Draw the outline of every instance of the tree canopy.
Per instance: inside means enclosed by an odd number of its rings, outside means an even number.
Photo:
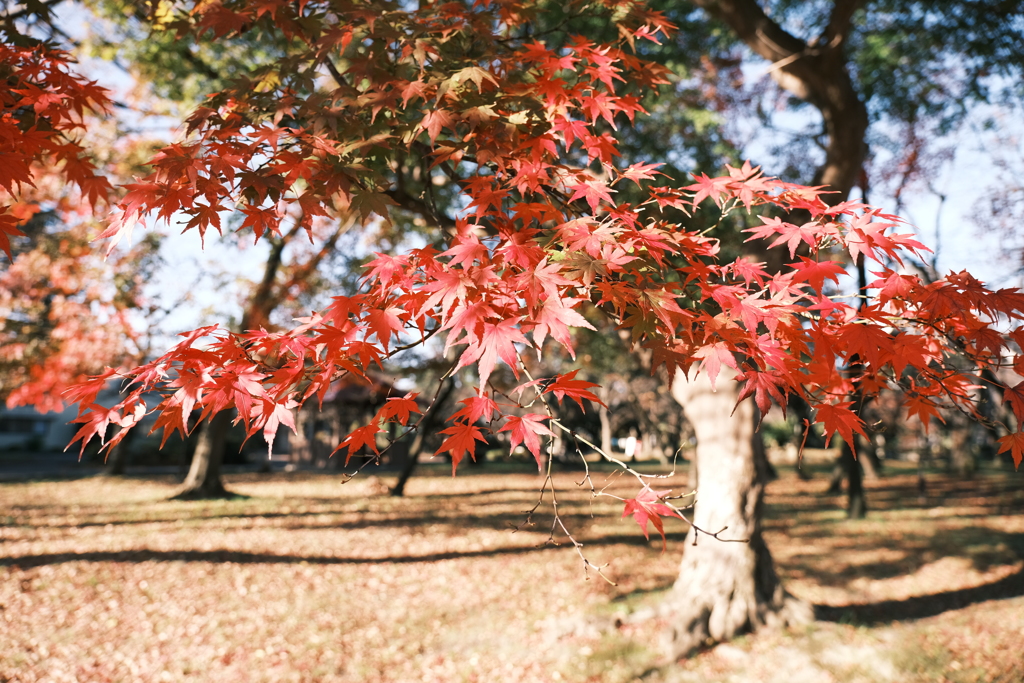
[[[632,0],[569,3],[552,21],[550,4],[523,0],[407,4],[369,0],[154,2],[146,18],[155,34],[187,46],[249,41],[266,47],[255,62],[228,75],[185,121],[184,135],[154,156],[149,174],[126,185],[101,239],[114,255],[138,227],[165,220],[201,237],[230,228],[259,241],[353,219],[364,227],[386,224],[398,215],[414,216],[426,231],[420,244],[369,259],[358,291],[300,319],[289,329],[201,327],[166,352],[134,368],[111,368],[65,394],[80,405],[78,442],[115,445],[150,411],[165,438],[232,409],[250,436],[262,433],[270,445],[297,406],[318,401],[343,374],[363,378],[386,360],[418,346],[442,350],[452,371],[469,366],[478,374],[476,390],[449,419],[440,452],[450,454],[454,470],[490,432],[511,432],[512,447],[523,443],[544,470],[552,462],[541,441],[558,430],[580,439],[553,414],[552,401],[599,402],[594,385],[569,372],[540,375],[529,351],[575,353],[574,329],[593,327],[598,317],[611,320],[652,356],[654,368],[705,373],[713,384],[723,365],[732,369],[762,414],[794,393],[808,402],[828,437],[838,432],[849,444],[864,428],[848,397],[901,385],[909,413],[928,423],[945,404],[981,419],[973,392],[985,369],[1021,368],[1024,298],[1017,290],[990,291],[966,272],[925,283],[902,266],[924,249],[894,216],[860,202],[830,200],[829,190],[770,179],[749,164],[729,168],[726,176],[669,180],[646,158],[623,158],[619,138],[644,111],[644,96],[669,83],[670,70],[647,57],[676,30],[664,14]],[[102,112],[111,104],[102,88],[76,75],[68,55],[6,34],[2,126],[4,236],[17,236],[39,169],[53,169],[94,205],[111,190],[76,140],[86,110]],[[337,445],[346,456],[381,452],[389,424],[398,439],[418,430],[416,395],[391,396],[372,419]],[[725,220],[749,215],[749,240],[763,240],[784,265],[777,269],[723,252],[697,211]],[[640,523],[682,513],[644,475],[603,453],[637,478],[638,494],[624,504]],[[1018,465],[1024,452],[1022,384],[1004,388],[1017,420],[1000,443]],[[863,258],[874,276],[864,289],[844,292],[846,264]],[[113,407],[96,403],[98,392],[115,377],[129,390]],[[616,32],[593,37],[573,32],[597,17]]]

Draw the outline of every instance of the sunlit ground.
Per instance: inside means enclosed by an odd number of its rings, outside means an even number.
[[[437,470],[411,481],[404,500],[379,494],[387,478],[342,483],[337,475],[244,475],[228,479],[231,489],[247,497],[217,502],[170,502],[171,480],[103,479],[0,484],[0,681],[715,681],[1024,681],[1024,474],[989,471],[968,482],[931,474],[927,497],[919,497],[914,474],[899,469],[868,485],[871,513],[866,521],[846,522],[840,497],[824,496],[825,474],[803,483],[788,469],[769,488],[768,540],[790,591],[816,604],[821,620],[803,630],[752,635],[673,665],[661,659],[657,620],[635,621],[628,615],[655,604],[674,580],[685,527],[670,521],[669,549],[663,555],[660,540],[645,541],[632,520],[620,520],[621,503],[576,489],[572,472],[558,476],[560,510],[592,562],[603,564],[616,586],[585,570],[572,546],[548,546],[549,510],[535,516],[536,525],[512,533],[536,499],[537,475],[474,473],[451,479]],[[626,493],[629,483],[615,477],[610,492]]]

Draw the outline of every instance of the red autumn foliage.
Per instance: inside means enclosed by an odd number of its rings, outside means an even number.
[[[111,104],[106,90],[74,73],[70,66],[71,59],[68,53],[39,46],[29,47],[0,43],[0,158],[3,162],[0,166],[0,249],[11,257],[10,237],[22,235],[19,226],[39,210],[38,203],[23,195],[26,189],[34,188],[37,175],[57,169],[65,182],[77,186],[84,200],[93,206],[106,199],[111,187],[109,182],[96,168],[76,136],[84,127],[84,118],[87,111],[107,111]]]
[[[250,435],[261,432],[271,441],[287,408],[319,399],[344,373],[362,377],[400,351],[446,334],[445,349],[460,348],[452,368],[477,368],[477,397],[451,418],[442,447],[456,467],[498,420],[543,463],[538,440],[560,426],[545,395],[594,402],[593,385],[568,374],[534,380],[524,350],[542,350],[549,336],[573,353],[572,327],[590,327],[587,316],[608,315],[670,372],[706,371],[714,382],[722,363],[734,368],[761,409],[794,393],[810,404],[829,438],[835,431],[848,441],[864,429],[847,396],[870,397],[889,385],[902,385],[912,410],[926,422],[938,406],[951,404],[975,416],[972,391],[984,370],[1012,366],[1020,357],[1024,296],[1015,290],[991,291],[964,272],[927,284],[901,268],[924,247],[900,230],[900,219],[853,200],[832,207],[822,189],[779,182],[747,164],[718,179],[701,176],[683,190],[652,186],[653,164],[621,164],[614,131],[644,113],[640,97],[667,81],[664,69],[633,52],[638,42],[659,39],[673,29],[659,14],[632,0],[605,0],[588,5],[617,25],[619,40],[601,45],[579,36],[556,45],[523,29],[543,7],[527,0],[421,4],[419,9],[396,10],[379,3],[228,1],[180,3],[172,27],[183,36],[225,38],[257,30],[289,40],[288,54],[255,75],[214,94],[187,120],[187,136],[158,153],[150,175],[131,184],[104,236],[112,250],[139,222],[184,217],[185,231],[223,230],[222,212],[240,211],[255,237],[280,233],[288,215],[309,229],[314,216],[358,215],[364,222],[387,221],[393,207],[418,214],[446,243],[442,250],[430,244],[370,261],[360,292],[281,331],[200,329],[149,363],[120,374],[130,393],[112,410],[94,403],[101,381],[76,390],[82,447],[113,423],[123,427],[108,445],[123,437],[145,409],[142,395],[160,394],[158,429],[188,432],[193,409],[204,419],[233,408]],[[749,231],[781,252],[789,264],[773,275],[746,260],[722,262],[718,243],[688,217],[710,200],[721,213],[755,213],[763,224]],[[410,157],[431,177],[458,187],[461,209],[454,220],[439,216],[429,196],[406,191],[402,167]],[[876,296],[854,307],[835,291],[844,266],[862,257],[876,274]],[[364,447],[374,451],[387,423],[409,426],[410,404],[389,407],[342,442],[349,456]],[[663,504],[645,485],[626,507],[659,527]],[[1000,442],[1019,465],[1023,443],[1016,431]],[[639,185],[642,198],[619,203],[618,191]],[[499,364],[506,364],[515,381],[497,380]],[[41,94],[36,106],[53,106]],[[545,414],[523,412],[536,404]]]

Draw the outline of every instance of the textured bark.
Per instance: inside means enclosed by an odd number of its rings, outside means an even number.
[[[811,607],[786,593],[774,569],[773,561],[762,535],[760,521],[764,487],[767,476],[764,459],[756,456],[753,405],[749,400],[736,406],[739,385],[724,368],[714,391],[704,374],[688,382],[680,372],[671,386],[673,397],[682,405],[696,433],[697,504],[693,512],[696,528],[690,530],[677,581],[661,610],[670,622],[667,646],[670,655],[677,659],[710,642],[722,641],[762,626],[802,623],[813,619]],[[695,529],[710,533],[722,532],[717,540]]]
[[[224,486],[221,479],[221,467],[223,458],[225,438],[230,427],[230,412],[222,411],[201,426],[189,472],[181,489],[174,499],[209,499],[234,497]]]

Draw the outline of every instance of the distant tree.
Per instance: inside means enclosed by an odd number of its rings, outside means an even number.
[[[0,252],[0,397],[9,405],[32,405],[45,412],[62,409],[62,391],[111,365],[126,366],[141,361],[133,320],[143,309],[142,290],[151,270],[158,241],[149,237],[133,250],[107,262],[91,242],[90,216],[93,209],[106,204],[112,188],[105,174],[109,151],[87,149],[84,133],[89,120],[94,124],[111,106],[105,90],[73,73],[70,56],[18,31],[15,22],[26,21],[30,27],[47,18],[16,7],[0,17],[0,107]]]

